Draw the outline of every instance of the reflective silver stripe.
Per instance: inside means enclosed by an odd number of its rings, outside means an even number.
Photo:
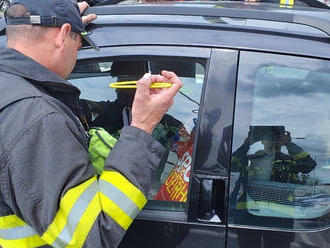
[[[98,190],[97,183],[98,182],[93,182],[89,187],[85,189],[85,190],[77,200],[71,210],[68,216],[67,221],[65,226],[57,238],[52,245],[53,247],[58,248],[64,247],[68,245],[72,239],[73,235],[78,224],[80,220],[90,203],[93,199]]]
[[[99,182],[100,191],[105,195],[118,206],[131,218],[133,219],[136,217],[140,210],[133,201],[129,198],[122,192],[120,190],[110,183],[101,179]]]
[[[8,240],[12,240],[23,239],[32,236],[37,235],[36,231],[33,229],[28,225],[18,227],[5,229],[0,229],[0,238],[3,239]]]

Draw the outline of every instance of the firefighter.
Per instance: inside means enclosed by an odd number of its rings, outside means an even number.
[[[312,171],[315,167],[316,163],[307,152],[297,145],[292,142],[290,132],[282,130],[278,131],[282,126],[276,127],[262,127],[263,132],[255,132],[259,135],[255,135],[250,131],[242,146],[235,151],[232,156],[232,171],[241,172],[233,190],[230,195],[230,206],[235,223],[246,224],[253,223],[257,226],[262,226],[269,222],[273,226],[283,226],[292,228],[294,215],[290,217],[289,204],[294,201],[294,195],[286,196],[286,199],[281,199],[280,195],[274,193],[271,195],[258,191],[254,188],[256,181],[266,186],[268,182],[275,182],[291,184],[305,184],[305,177],[299,175],[305,175]],[[249,247],[250,243],[262,245],[262,241],[265,248],[280,247],[290,247],[290,243],[294,237],[291,233],[282,234],[279,240],[276,234],[271,234],[260,231],[251,233],[241,230],[238,239],[241,247]],[[250,147],[260,141],[264,148],[252,154],[248,154]],[[286,148],[289,154],[286,154],[281,151],[282,147]],[[266,201],[267,205],[261,205]],[[278,217],[282,215],[283,218],[275,218]]]
[[[96,175],[89,159],[87,136],[80,120],[78,101],[80,91],[66,80],[75,65],[78,50],[81,46],[83,38],[98,50],[85,31],[84,23],[95,19],[95,14],[81,18],[80,14],[88,7],[86,3],[78,4],[70,0],[44,0],[40,1],[14,0],[5,13],[7,24],[7,47],[0,50],[0,176],[0,246],[4,248],[61,247],[117,247],[130,224],[147,201],[146,196],[153,172],[163,156],[165,149],[150,134],[171,105],[182,83],[174,73],[166,71],[157,76],[146,74],[137,83],[137,92],[132,108],[132,124],[124,128],[116,145],[106,160],[104,169],[100,176]],[[158,81],[173,83],[170,88],[154,91],[149,85]]]

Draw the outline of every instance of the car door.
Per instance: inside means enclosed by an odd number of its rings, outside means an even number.
[[[228,183],[228,171],[230,159],[230,138],[233,113],[236,73],[238,55],[238,51],[192,47],[160,46],[128,46],[120,47],[103,48],[100,53],[92,53],[88,50],[80,51],[77,64],[69,80],[81,90],[81,105],[90,126],[100,126],[111,132],[114,136],[119,135],[121,127],[125,125],[126,119],[120,99],[128,105],[132,103],[132,89],[112,89],[108,86],[111,82],[137,80],[146,72],[157,74],[163,69],[175,71],[183,82],[183,86],[176,98],[173,105],[164,118],[154,131],[153,136],[166,148],[167,153],[156,171],[148,196],[148,203],[128,230],[120,247],[206,247],[225,247],[226,237],[226,195]]]
[[[329,138],[330,132],[329,125],[330,59],[313,58],[267,53],[242,51],[240,53],[235,110],[231,167],[228,226],[228,247],[242,248],[247,247],[264,248],[277,247],[298,247],[305,248],[330,247],[329,230],[330,221],[329,186],[330,179],[329,166]]]

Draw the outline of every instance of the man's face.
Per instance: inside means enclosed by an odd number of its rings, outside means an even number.
[[[68,77],[71,73],[76,63],[77,57],[77,53],[78,51],[82,46],[81,36],[80,35],[73,32],[72,31],[66,40],[66,47],[64,55],[64,59],[63,63],[65,72]]]

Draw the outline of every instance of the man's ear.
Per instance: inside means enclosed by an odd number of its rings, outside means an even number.
[[[66,39],[70,37],[69,36],[71,31],[71,25],[66,23],[67,24],[63,24],[57,31],[57,32],[55,40],[56,47],[62,50],[64,47]]]

